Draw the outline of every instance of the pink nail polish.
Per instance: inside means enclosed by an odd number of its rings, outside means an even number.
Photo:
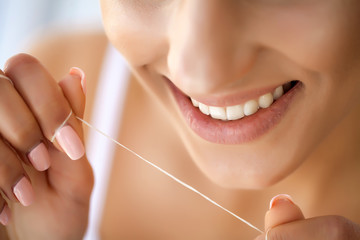
[[[76,76],[80,77],[81,81],[81,83],[82,89],[84,94],[86,95],[86,90],[87,92],[86,85],[86,76],[83,70],[77,67],[73,67],[71,68],[69,73],[72,75],[76,75]]]
[[[28,157],[30,161],[34,167],[36,169],[39,171],[43,171],[47,170],[50,166],[50,158],[49,153],[44,143],[41,143],[35,147],[28,155]]]
[[[10,218],[10,214],[11,214],[10,210],[7,204],[5,204],[0,214],[0,223],[4,225],[5,227],[9,222]]]
[[[24,176],[18,182],[13,189],[14,194],[22,205],[27,206],[31,205],[33,203],[35,196],[33,189],[29,180]]]
[[[269,209],[273,208],[276,205],[281,202],[288,202],[293,203],[293,200],[291,196],[287,194],[280,194],[272,198],[269,205]]]
[[[77,134],[73,129],[72,127],[67,125],[62,128],[58,131],[56,135],[56,139],[59,144],[65,152],[72,160],[76,160],[80,158],[85,154],[85,150],[81,140]]]

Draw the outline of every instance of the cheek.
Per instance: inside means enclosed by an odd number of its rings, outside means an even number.
[[[359,79],[360,73],[360,33],[358,29],[360,25],[360,1],[349,0],[345,1],[337,1],[333,0],[325,1],[317,0],[311,5],[271,12],[271,10],[256,12],[257,17],[250,26],[252,35],[264,45],[283,55],[298,66],[308,72],[302,80],[307,88],[307,98],[313,99],[316,103],[317,108],[308,108],[317,114],[320,108],[322,113],[318,118],[333,125],[343,116],[353,109],[360,100],[360,83]],[[272,21],[265,21],[270,15]]]
[[[106,35],[108,36],[110,42],[119,50],[129,63],[131,66],[136,67],[142,66],[155,61],[162,56],[167,50],[167,45],[165,33],[166,26],[164,26],[167,21],[163,20],[163,14],[146,11],[140,11],[131,7],[109,7],[104,4],[103,9],[103,18]]]
[[[360,2],[345,5],[343,1],[328,1],[315,1],[311,4],[279,10],[280,9],[255,12],[256,16],[250,26],[250,30],[252,35],[265,46],[276,50],[306,69],[318,72],[334,72],[348,65],[349,57],[360,40],[360,32],[357,30],[360,24]]]

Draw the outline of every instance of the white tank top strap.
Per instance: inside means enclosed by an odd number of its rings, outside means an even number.
[[[106,52],[102,69],[95,97],[95,102],[92,116],[90,122],[92,125],[101,130],[113,138],[117,138],[121,122],[130,73],[127,63],[118,51],[111,45],[109,45]],[[88,137],[86,147],[88,159],[93,168],[95,179],[95,184],[91,198],[90,207],[88,227],[84,240],[96,240],[100,239],[99,234],[99,229],[103,211],[110,171],[115,152],[115,145],[109,140],[93,130],[91,130]]]

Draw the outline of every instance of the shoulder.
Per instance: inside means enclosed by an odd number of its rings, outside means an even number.
[[[32,43],[28,50],[29,53],[37,58],[48,70],[54,77],[57,81],[59,79],[67,73],[71,67],[79,67],[83,69],[89,78],[91,76],[98,76],[108,42],[106,37],[102,31],[95,31],[93,32],[85,32],[81,33],[77,32],[60,32],[49,34],[45,34],[45,36],[37,37]]]

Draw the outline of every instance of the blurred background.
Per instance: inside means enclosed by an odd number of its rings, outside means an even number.
[[[50,31],[60,31],[93,30],[102,30],[101,16],[99,0],[0,0],[0,68],[3,68],[6,59],[19,52],[24,51],[33,40]]]

